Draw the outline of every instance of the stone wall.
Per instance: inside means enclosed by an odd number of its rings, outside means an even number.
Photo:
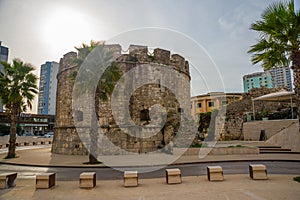
[[[261,121],[245,122],[243,126],[243,130],[244,140],[257,141],[259,140],[261,130],[264,130],[266,135],[266,139],[268,139],[272,137],[274,135],[285,129],[293,124],[294,124],[298,121],[297,120],[293,120],[292,119],[288,120],[271,120]]]
[[[113,114],[111,102],[111,98],[107,101],[101,101],[96,106],[98,110],[97,114],[99,126],[98,133],[98,142],[101,146],[99,154],[109,154],[144,153],[154,151],[167,145],[170,141],[174,142],[175,146],[180,146],[184,144],[183,138],[190,138],[190,142],[195,136],[195,130],[188,131],[192,126],[181,124],[183,119],[187,124],[192,123],[190,119],[190,85],[189,64],[183,57],[177,54],[170,55],[170,51],[162,49],[154,49],[153,55],[149,55],[147,46],[131,45],[129,48],[129,54],[121,54],[121,50],[119,45],[109,45],[110,48],[117,49],[118,58],[115,60],[121,70],[122,75],[130,71],[136,69],[130,78],[125,79],[121,87],[123,87],[124,95],[118,95],[114,100],[119,104],[113,107],[116,114]],[[72,52],[65,55],[60,62],[60,69],[58,75],[57,104],[55,133],[52,152],[66,154],[86,154],[88,153],[83,144],[78,135],[74,126],[74,120],[72,116],[72,80],[70,80],[70,74],[77,70],[77,66],[72,65],[72,60],[76,57],[76,53]],[[155,115],[149,122],[141,121],[141,110],[147,109],[150,113],[155,110],[155,114],[160,111],[154,109],[158,104],[165,109],[166,123],[162,130],[160,124],[156,123]],[[130,116],[125,116],[124,109],[126,92],[130,91],[134,90],[129,101],[128,107]],[[142,127],[142,131],[136,127],[128,125],[128,120],[132,120],[134,124]],[[84,140],[89,141],[89,127],[86,127],[87,136]],[[185,136],[178,140],[174,137],[177,133]],[[173,91],[163,85],[171,83]],[[163,70],[172,70],[175,74],[170,73],[166,74]],[[150,79],[151,83],[147,84],[143,84],[145,79]],[[146,136],[154,131],[157,133],[149,136]],[[181,125],[185,127],[179,129]],[[176,75],[177,72],[182,75]],[[86,117],[85,113],[82,117]],[[131,132],[130,136],[127,132]],[[135,88],[140,85],[143,86]],[[141,137],[143,135],[147,137]]]
[[[54,133],[52,148],[52,153],[57,153],[75,155],[86,155],[87,152],[82,143],[76,132],[74,124],[72,106],[72,98],[73,82],[70,77],[73,72],[77,70],[77,66],[73,62],[76,57],[77,57],[77,53],[73,52],[69,52],[63,56],[59,64],[59,70],[57,76],[57,82],[56,113]]]
[[[223,130],[222,131],[222,140],[244,140],[243,125],[247,120],[247,114],[253,118],[252,114],[253,112],[252,102],[252,98],[255,98],[267,94],[279,91],[283,88],[260,88],[258,89],[252,89],[247,93],[243,93],[242,100],[233,102],[226,107],[226,118]],[[260,114],[263,110],[270,112],[276,111],[280,109],[289,109],[290,105],[287,103],[270,102],[264,101],[255,101],[255,106],[256,120],[262,117]]]
[[[297,120],[294,120],[295,123],[292,124],[284,129],[280,131],[276,134],[267,139],[266,143],[269,145],[281,146],[283,148],[291,149],[291,151],[296,152],[300,152],[300,141],[299,126],[299,122],[298,124]]]

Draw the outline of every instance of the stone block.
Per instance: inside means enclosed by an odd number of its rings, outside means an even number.
[[[96,186],[96,172],[84,172],[80,174],[80,188],[92,188]]]
[[[50,188],[54,186],[55,186],[55,175],[57,174],[53,173],[44,173],[42,174],[36,175],[36,188],[39,189],[45,189]]]
[[[4,189],[16,186],[17,174],[18,173],[4,173],[6,174],[1,174],[0,177],[0,189]]]
[[[222,167],[220,166],[208,166],[207,168],[207,172],[208,180],[211,181],[220,181],[224,180]]]
[[[136,171],[125,171],[124,174],[124,185],[125,187],[129,187],[138,186],[138,172]]]
[[[267,170],[265,165],[259,164],[251,164],[249,165],[249,169],[250,177],[254,180],[264,180],[268,179],[267,174]]]
[[[169,184],[178,184],[182,182],[181,177],[181,173],[180,169],[176,168],[174,169],[166,169],[166,183]]]

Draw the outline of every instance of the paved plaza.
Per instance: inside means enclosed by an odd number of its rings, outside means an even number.
[[[255,181],[250,179],[248,175],[227,175],[224,181],[220,182],[209,182],[206,176],[193,177],[183,177],[182,184],[167,185],[164,178],[150,179],[140,179],[138,187],[123,188],[123,180],[111,180],[97,181],[96,187],[92,189],[79,189],[79,181],[57,181],[56,186],[50,189],[35,189],[35,179],[18,179],[16,188],[0,190],[0,199],[6,200],[27,199],[34,199],[38,200],[43,199],[67,200],[82,199],[87,200],[92,199],[107,200],[105,199],[126,200],[180,200],[178,199],[191,200],[198,199],[217,200],[270,200],[268,199],[281,200],[285,199],[292,200],[298,200],[300,195],[300,183],[293,181],[293,175],[271,175],[269,180],[265,180]]]
[[[285,199],[294,200],[299,199],[300,193],[300,183],[293,181],[294,177],[300,174],[290,174],[286,175],[280,174],[268,174],[269,180],[252,180],[248,174],[224,174],[225,181],[216,182],[209,182],[206,176],[182,176],[182,184],[167,185],[164,177],[158,178],[139,178],[139,186],[127,188],[123,187],[123,181],[121,178],[117,180],[97,180],[97,184],[95,188],[91,189],[79,189],[79,181],[69,181],[57,180],[55,186],[50,189],[35,189],[35,176],[23,177],[18,177],[16,187],[8,189],[0,190],[0,199],[7,200],[14,199],[107,199],[124,199],[128,200],[169,199],[175,200],[180,199],[219,199],[230,200],[240,199],[247,200],[253,199],[257,200],[272,199]],[[27,150],[17,150],[18,158],[8,160],[4,159],[5,153],[0,154],[1,165],[10,164],[7,166],[23,165],[51,167],[57,167],[61,166],[86,168],[91,166],[82,163],[89,161],[87,156],[75,156],[51,154],[51,145],[41,146],[40,144],[40,148]],[[197,156],[182,156],[172,165],[180,164],[199,163],[212,164],[223,161],[255,161],[260,162],[268,160],[275,160],[300,162],[300,154],[288,154],[284,155],[272,154],[264,154],[252,155],[212,155],[201,159]],[[105,168],[104,164],[99,164],[92,167]]]

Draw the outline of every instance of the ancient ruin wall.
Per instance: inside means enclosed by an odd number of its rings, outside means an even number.
[[[154,83],[145,85],[135,90],[130,100],[130,106],[129,106],[131,118],[135,123],[140,125],[144,123],[140,120],[142,108],[151,111],[153,105],[158,104],[164,107],[169,115],[165,127],[156,134],[148,138],[136,138],[124,133],[116,123],[111,108],[110,101],[100,103],[99,107],[98,116],[99,123],[102,127],[102,131],[116,147],[121,147],[121,152],[119,148],[112,149],[111,147],[106,148],[103,142],[102,151],[98,153],[104,154],[114,152],[115,154],[127,152],[138,152],[143,153],[157,150],[167,144],[173,139],[181,120],[182,112],[185,113],[184,116],[189,117],[190,113],[190,85],[189,64],[183,57],[177,54],[170,55],[170,51],[156,48],[151,56],[146,46],[130,45],[128,54],[121,54],[121,49],[120,45],[106,45],[110,48],[117,50],[115,53],[119,55],[116,61],[124,74],[135,67],[145,64],[155,65],[157,67],[167,67],[178,72],[182,75],[183,79],[173,79],[172,83],[176,90],[176,95],[172,93],[169,89],[162,86],[164,79],[159,70],[150,70],[147,68],[142,69],[130,80],[126,80],[124,87],[134,87],[138,81],[143,81],[143,76],[152,77]],[[63,56],[60,62],[60,66],[58,75],[57,102],[55,132],[52,149],[54,153],[83,155],[88,153],[77,134],[72,115],[72,89],[73,83],[70,79],[70,74],[75,71],[77,66],[72,63],[78,54],[71,52]],[[183,105],[179,105],[178,99],[185,99]],[[180,146],[185,141],[177,141],[175,145]],[[193,136],[187,135],[187,138]],[[125,117],[121,115],[117,117]]]

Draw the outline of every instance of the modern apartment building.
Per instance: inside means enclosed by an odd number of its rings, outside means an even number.
[[[274,87],[272,79],[272,76],[270,72],[268,71],[264,71],[266,72],[258,72],[250,74],[243,76],[243,80],[244,92],[247,92],[253,88],[260,88],[264,87],[268,88],[272,88]]]
[[[8,61],[8,57],[9,49],[7,47],[3,46],[2,47],[2,43],[0,40],[0,61],[4,61],[6,62]],[[0,98],[0,112],[3,112],[3,106]],[[3,72],[3,66],[0,62],[0,71]]]
[[[41,65],[40,74],[39,92],[38,99],[38,114],[44,114],[55,115],[56,101],[56,96],[57,80],[56,78],[58,71],[59,64],[56,62],[46,62],[45,64]]]
[[[276,87],[285,87],[289,90],[292,91],[292,80],[291,69],[288,67],[282,67],[278,68],[273,68],[269,70],[266,70],[271,74],[273,82],[273,86]]]
[[[194,120],[198,120],[198,117],[200,113],[210,112],[214,110],[214,109],[218,109],[222,106],[229,105],[231,102],[241,100],[242,96],[242,93],[232,93],[216,92],[213,92],[209,93],[192,97],[191,98],[191,105],[192,109],[191,110],[191,114]]]

